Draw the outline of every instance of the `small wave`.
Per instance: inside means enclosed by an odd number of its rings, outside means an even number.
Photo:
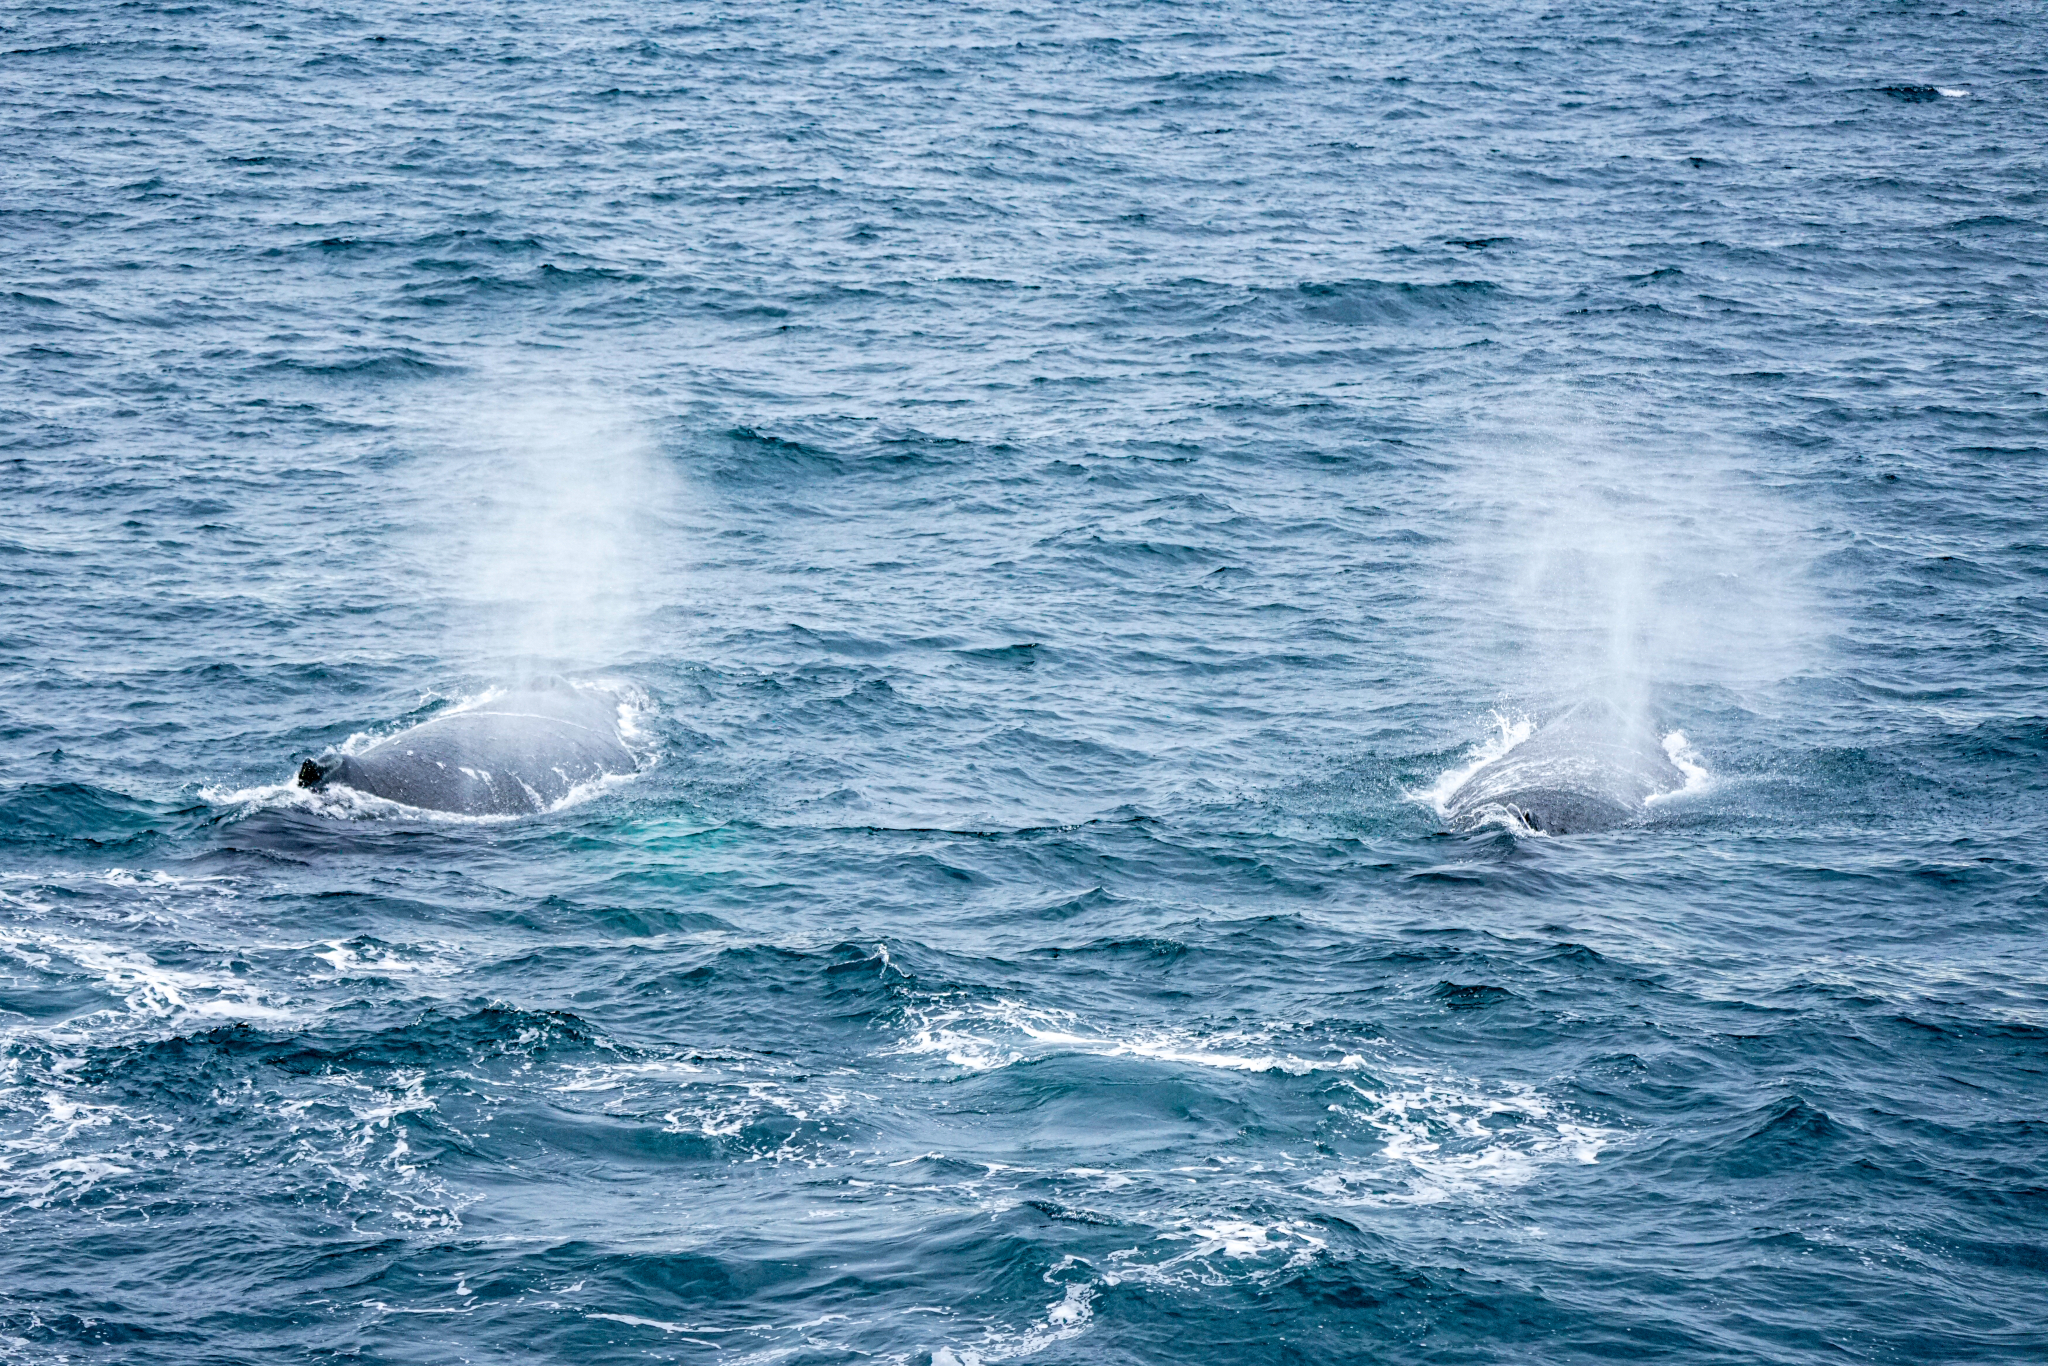
[[[402,349],[353,355],[326,361],[290,358],[268,361],[256,368],[257,373],[292,373],[328,380],[375,379],[380,380],[425,379],[464,373],[468,367],[450,362],[431,360],[417,352]]]
[[[67,960],[84,978],[97,982],[110,997],[120,1001],[126,1017],[141,1020],[207,1019],[278,1022],[296,1019],[296,1014],[274,989],[266,989],[226,969],[214,972],[163,966],[150,953],[63,934],[10,930],[0,933],[0,948],[29,961]],[[104,1009],[67,1021],[68,1030],[109,1016]]]
[[[0,845],[87,843],[99,848],[151,843],[173,820],[186,814],[109,789],[78,781],[23,785],[0,795]]]
[[[1328,283],[1303,283],[1295,290],[1304,316],[1313,321],[1352,326],[1407,323],[1423,317],[1463,316],[1477,312],[1500,292],[1499,286],[1489,280],[1461,280],[1433,283],[1418,283],[1362,279]]]
[[[1166,1230],[1155,1235],[1154,1245],[1193,1244],[1169,1256],[1158,1258],[1155,1248],[1142,1245],[1114,1252],[1106,1259],[1113,1269],[1103,1278],[1107,1286],[1133,1283],[1165,1288],[1191,1285],[1219,1288],[1243,1281],[1266,1285],[1311,1263],[1328,1245],[1317,1225],[1305,1220],[1258,1221],[1239,1214],[1182,1216],[1168,1221]]]
[[[1377,1161],[1369,1165],[1347,1165],[1324,1173],[1308,1183],[1310,1188],[1347,1203],[1374,1205],[1427,1205],[1528,1183],[1542,1167],[1562,1161],[1580,1165],[1597,1165],[1600,1153],[1623,1139],[1621,1131],[1585,1122],[1529,1086],[1491,1087],[1467,1079],[1432,1075],[1417,1069],[1387,1068],[1388,1080],[1379,1086],[1346,1080],[1356,1099],[1332,1105],[1332,1111],[1376,1134],[1383,1144]]]
[[[1365,1065],[1362,1055],[1347,1052],[1338,1057],[1309,1058],[1268,1049],[1275,1031],[1238,1031],[1199,1036],[1180,1032],[1150,1031],[1123,1038],[1083,1031],[1075,1013],[1004,998],[990,1002],[953,1002],[944,998],[908,1008],[909,1034],[885,1053],[899,1056],[938,1055],[954,1066],[973,1071],[995,1071],[1025,1061],[1065,1054],[1111,1058],[1126,1057],[1241,1072],[1278,1072],[1298,1076],[1315,1072],[1361,1070]]]
[[[34,1209],[62,1205],[111,1213],[159,1208],[165,1149],[182,1150],[187,1160],[225,1154],[222,1137],[236,1121],[264,1138],[232,1144],[236,1165],[256,1159],[291,1198],[339,1202],[354,1216],[405,1230],[459,1228],[461,1210],[481,1196],[455,1193],[431,1170],[432,1155],[413,1152],[405,1117],[434,1113],[438,1106],[422,1069],[307,1073],[283,1084],[234,1085],[211,1067],[235,1071],[235,1062],[215,1053],[208,1071],[210,1106],[199,1116],[150,1111],[91,1095],[95,1082],[80,1077],[85,1056],[57,1053],[25,1058],[18,1054],[0,1085],[0,1109],[10,1133],[0,1144],[0,1200]]]
[[[337,939],[322,941],[310,956],[330,965],[336,980],[387,977],[397,974],[444,977],[459,971],[460,959],[454,956],[434,956],[410,946],[389,944],[364,935],[348,940]]]
[[[735,483],[779,486],[791,475],[835,475],[844,472],[848,464],[843,456],[822,447],[780,437],[745,426],[735,426],[720,434],[710,453],[713,476]]]
[[[1353,1097],[1327,1103],[1333,1124],[1361,1129],[1378,1139],[1378,1157],[1366,1163],[1311,1164],[1306,1189],[1353,1204],[1426,1205],[1526,1183],[1541,1167],[1558,1162],[1597,1164],[1599,1153],[1620,1140],[1621,1132],[1588,1122],[1529,1086],[1491,1084],[1367,1058],[1360,1051],[1333,1048],[1318,1058],[1272,1047],[1292,1029],[1284,1025],[1210,1033],[1150,1031],[1127,1037],[1083,1028],[1074,1013],[1001,1000],[912,1009],[908,1035],[884,1054],[934,1054],[971,1071],[998,1071],[1022,1062],[1073,1054],[1105,1058],[1129,1057],[1225,1071],[1323,1077]],[[1131,1172],[1106,1170],[1068,1174],[1100,1177],[1107,1190],[1129,1184]],[[1258,1240],[1224,1238],[1220,1250]]]
[[[1018,1357],[1033,1355],[1059,1342],[1079,1337],[1087,1328],[1093,1316],[1094,1287],[1084,1283],[1065,1283],[1061,1299],[1047,1306],[1044,1317],[1021,1331],[990,1328],[974,1346],[940,1346],[931,1352],[931,1366],[984,1366]],[[1070,1258],[1044,1275],[1046,1280],[1053,1281],[1056,1274],[1074,1263]]]

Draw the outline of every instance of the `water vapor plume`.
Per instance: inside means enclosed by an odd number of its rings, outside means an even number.
[[[645,425],[582,395],[495,402],[456,413],[452,422],[445,503],[424,518],[441,548],[439,577],[447,588],[451,634],[480,668],[509,682],[613,664],[636,649],[655,596],[652,582],[662,559],[663,513],[673,505],[673,482]]]
[[[1702,685],[1745,694],[1810,666],[1811,606],[1806,596],[1795,531],[1782,508],[1745,476],[1734,453],[1700,438],[1626,436],[1594,422],[1540,410],[1521,412],[1481,441],[1458,491],[1469,533],[1458,549],[1470,617],[1482,626],[1462,648],[1469,667],[1514,702],[1544,710],[1591,698],[1609,702],[1627,716],[1646,722],[1660,699]]]

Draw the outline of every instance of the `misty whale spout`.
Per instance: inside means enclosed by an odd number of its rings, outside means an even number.
[[[1579,705],[1469,776],[1449,797],[1443,810],[1455,828],[1470,829],[1503,812],[1538,832],[1570,834],[1610,829],[1640,817],[1650,798],[1682,789],[1686,779],[1647,723],[1606,702],[1590,702]]]
[[[473,815],[518,815],[542,811],[562,800],[576,787],[605,775],[632,773],[638,765],[621,738],[615,699],[562,682],[512,692],[481,704],[444,713],[355,754],[305,761],[296,776],[299,786],[316,789],[344,787],[414,807]]]

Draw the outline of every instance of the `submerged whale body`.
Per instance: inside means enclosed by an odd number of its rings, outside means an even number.
[[[1472,774],[1445,802],[1445,812],[1455,827],[1470,828],[1503,811],[1532,829],[1555,835],[1607,830],[1639,817],[1650,797],[1679,790],[1686,780],[1649,725],[1606,702],[1583,703]]]
[[[357,753],[300,765],[298,785],[308,788],[344,787],[418,808],[474,815],[516,815],[544,811],[581,784],[603,776],[634,772],[637,763],[622,742],[614,700],[561,683],[513,692],[479,705],[445,713]]]

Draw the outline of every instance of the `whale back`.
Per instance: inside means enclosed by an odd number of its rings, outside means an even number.
[[[1580,833],[1613,828],[1639,816],[1650,797],[1682,788],[1685,777],[1665,751],[1651,727],[1604,701],[1581,704],[1470,776],[1451,796],[1444,807],[1453,824],[1467,827],[1478,824],[1496,807],[1516,816],[1533,829],[1554,834]]]
[[[579,785],[606,775],[633,772],[637,763],[620,738],[615,708],[609,699],[564,685],[513,692],[483,704],[440,715],[327,766],[314,765],[309,786],[339,785],[414,807],[466,814],[517,815],[546,810]]]

